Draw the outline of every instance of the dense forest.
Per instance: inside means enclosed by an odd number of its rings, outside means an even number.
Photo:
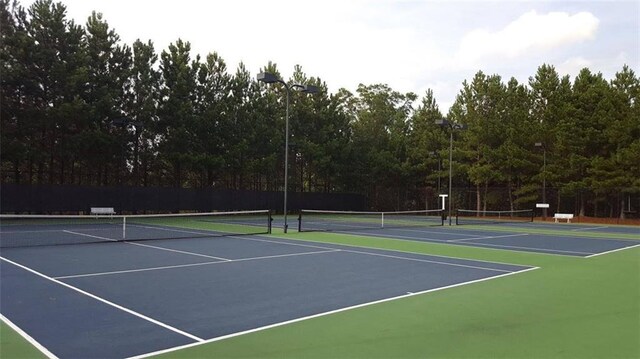
[[[453,131],[453,184],[456,206],[483,209],[526,209],[541,201],[543,181],[551,209],[572,211],[580,215],[620,217],[637,212],[640,205],[640,78],[626,65],[611,80],[585,67],[575,78],[561,77],[552,65],[542,64],[526,83],[480,72],[464,83],[448,114],[441,113],[432,90],[421,95],[397,92],[385,84],[359,85],[355,93],[342,89],[330,94],[321,77],[310,77],[297,65],[288,83],[317,85],[322,91],[312,95],[292,92],[290,108],[290,191],[349,192],[365,194],[372,209],[404,209],[436,207],[437,194],[448,190],[450,131]],[[160,52],[150,40],[124,44],[98,11],[89,15],[85,24],[77,24],[67,17],[65,4],[39,0],[26,10],[15,1],[0,0],[1,122],[1,183],[109,186],[161,186],[282,191],[284,165],[285,87],[256,82],[256,73],[266,71],[281,75],[274,62],[253,73],[241,63],[232,70],[215,51],[203,58],[191,53],[190,42],[179,39]],[[463,130],[438,126],[435,121],[445,118]]]

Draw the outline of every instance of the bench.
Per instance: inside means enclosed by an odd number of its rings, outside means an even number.
[[[115,211],[113,207],[91,207],[90,211],[91,215],[97,215],[95,216],[102,215],[114,215],[115,213]]]
[[[571,219],[575,218],[573,214],[561,213],[555,213],[554,215],[554,219],[557,224],[561,219],[565,219],[567,223],[571,223]]]

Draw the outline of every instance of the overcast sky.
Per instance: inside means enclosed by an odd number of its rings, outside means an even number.
[[[294,65],[299,64],[307,75],[320,77],[333,93],[342,87],[354,92],[359,84],[383,83],[400,92],[414,92],[421,97],[428,88],[432,89],[442,111],[446,113],[465,79],[471,79],[478,70],[502,76],[505,82],[512,76],[525,83],[542,63],[553,64],[560,74],[576,75],[581,68],[588,67],[609,79],[626,64],[640,74],[640,0],[612,1],[414,1],[290,0],[155,0],[63,0],[70,18],[84,25],[92,10],[103,13],[104,18],[129,46],[138,38],[153,41],[158,53],[179,38],[191,43],[194,56],[216,51],[225,61],[232,74],[240,62],[254,75],[270,61],[275,62],[285,79],[292,75]],[[23,0],[21,4],[28,7],[33,1]]]

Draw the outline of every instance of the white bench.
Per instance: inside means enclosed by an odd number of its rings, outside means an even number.
[[[110,216],[115,214],[115,211],[113,207],[91,207],[90,212],[91,210],[91,215],[96,215],[94,216],[103,215],[110,215]]]
[[[573,214],[561,213],[555,213],[554,215],[554,219],[557,224],[561,219],[565,219],[567,223],[571,223],[571,219],[575,218]]]

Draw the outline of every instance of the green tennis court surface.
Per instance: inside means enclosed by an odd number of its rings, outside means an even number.
[[[276,229],[271,237],[293,239],[315,245],[319,243],[337,244],[537,267],[541,269],[516,275],[414,296],[345,311],[169,352],[165,356],[179,358],[222,357],[320,357],[527,357],[531,358],[550,357],[639,357],[640,348],[637,334],[640,330],[640,247],[629,248],[589,258],[458,245],[453,243],[411,241],[369,236],[328,232],[290,233],[285,236]],[[31,356],[34,350],[4,324],[2,330],[2,357]],[[499,225],[452,228],[445,226],[436,229],[453,231],[466,230],[497,232],[504,231],[533,231],[520,223],[517,227]],[[587,228],[583,226],[562,227],[545,225],[532,230],[558,237],[575,235],[571,230]],[[607,234],[598,233],[594,228],[579,234],[606,241]],[[622,227],[620,235],[633,242],[635,227]]]
[[[346,312],[170,353],[166,357],[178,358],[217,357],[262,357],[267,358],[300,357],[324,358],[331,357],[367,357],[388,358],[392,357],[491,358],[606,358],[631,358],[640,356],[640,343],[637,336],[640,329],[640,248],[633,248],[593,258],[577,258],[446,245],[338,235],[325,233],[305,233],[299,237],[309,240],[334,243],[344,243],[397,250],[539,266],[541,269],[513,277],[423,295]]]

